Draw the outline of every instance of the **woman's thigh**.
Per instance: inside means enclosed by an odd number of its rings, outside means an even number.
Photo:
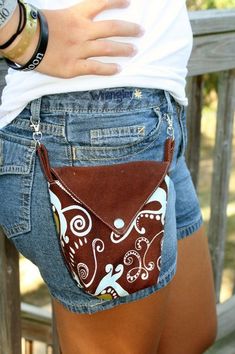
[[[158,346],[160,337],[164,324],[165,314],[169,296],[171,283],[164,288],[146,298],[107,310],[88,315],[72,313],[66,309],[58,302],[54,300],[53,302],[59,338],[62,354],[103,354],[107,353],[112,354],[155,354]]]
[[[201,354],[212,344],[215,338],[217,325],[215,299],[211,264],[207,238],[205,234],[204,227],[201,228],[188,237],[178,241],[178,257],[176,274],[171,284],[171,289],[166,314],[164,329],[161,336],[158,350],[155,353],[160,354]]]

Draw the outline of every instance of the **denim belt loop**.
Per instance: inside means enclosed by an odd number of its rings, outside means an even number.
[[[169,113],[172,117],[174,112],[174,111],[171,99],[171,96],[168,91],[164,90],[164,93],[167,101],[168,107],[168,115]]]
[[[42,98],[40,96],[40,98],[33,100],[30,105],[31,117],[31,124],[37,125],[40,124],[40,116],[41,102]]]

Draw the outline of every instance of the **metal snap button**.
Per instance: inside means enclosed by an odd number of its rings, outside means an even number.
[[[124,227],[125,223],[123,220],[124,219],[119,218],[117,219],[115,219],[114,224],[114,226],[118,229],[120,229]]]

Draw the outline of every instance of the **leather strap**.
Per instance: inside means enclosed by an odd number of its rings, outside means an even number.
[[[51,183],[55,180],[54,179],[51,172],[51,168],[48,155],[48,152],[46,148],[43,144],[39,144],[41,145],[38,145],[36,150],[41,164],[41,166],[43,170],[45,176],[48,182]]]
[[[37,148],[37,153],[39,157],[42,168],[44,172],[44,174],[46,178],[49,183],[52,183],[55,179],[53,176],[52,171],[49,160],[47,148],[42,144],[39,144]],[[174,140],[170,138],[167,138],[165,142],[165,148],[164,161],[167,162],[171,163],[173,157],[174,147]]]
[[[174,151],[175,141],[173,139],[169,138],[168,138],[165,143],[165,153],[164,160],[167,162],[171,163],[172,159],[173,159],[173,155]]]

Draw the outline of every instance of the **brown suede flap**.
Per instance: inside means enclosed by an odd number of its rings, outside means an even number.
[[[160,184],[164,178],[167,172],[169,166],[169,162],[142,161],[136,161],[127,163],[102,166],[70,167],[54,168],[50,169],[52,173],[69,192],[72,196],[85,206],[108,226],[117,234],[121,235],[125,233],[138,212],[140,211],[149,198]],[[117,229],[114,225],[115,219],[122,219],[125,227]]]

